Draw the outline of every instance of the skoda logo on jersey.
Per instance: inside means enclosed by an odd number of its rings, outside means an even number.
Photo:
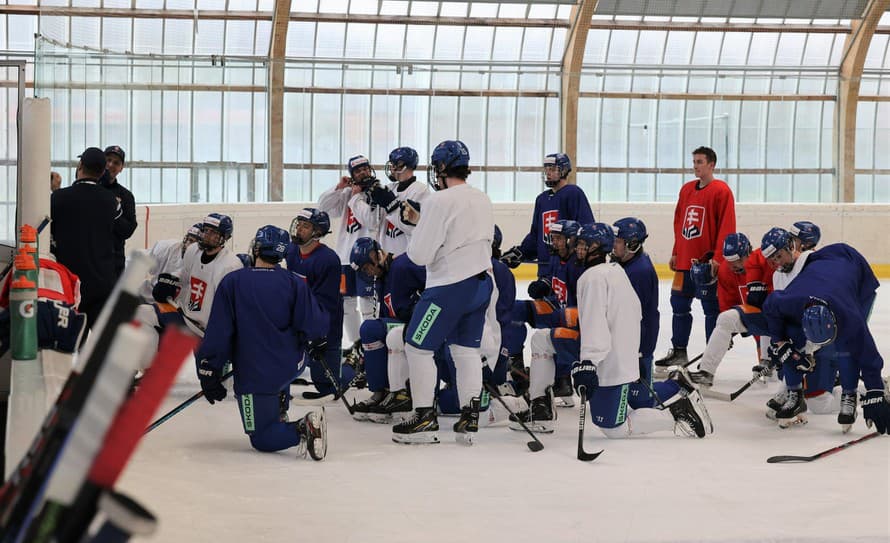
[[[422,344],[425,338],[432,326],[441,311],[441,308],[435,304],[431,303],[421,320],[416,330],[412,335],[411,339],[418,345]]]
[[[559,214],[558,210],[550,210],[542,213],[542,231],[543,239],[545,243],[550,243],[550,233],[551,225],[559,219]]]
[[[347,207],[346,213],[345,226],[346,232],[352,234],[358,231],[362,228],[362,224],[357,220],[351,209],[352,208]]]
[[[683,225],[681,231],[681,235],[688,240],[702,236],[705,216],[705,207],[697,205],[691,205],[686,208]]]
[[[391,222],[387,220],[385,233],[386,237],[393,238],[393,239],[405,234]]]

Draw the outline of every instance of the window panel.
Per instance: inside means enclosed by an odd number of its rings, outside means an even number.
[[[464,56],[464,60],[487,60],[491,59],[491,53],[495,30],[494,28],[486,27],[467,27],[466,32]]]
[[[207,55],[220,54],[223,50],[224,21],[199,19],[197,25],[197,29],[194,37],[195,41],[195,55]]]
[[[492,60],[517,60],[522,47],[522,43],[523,29],[519,28],[498,27],[495,32],[495,37],[492,55]]]
[[[343,105],[343,122],[344,128],[342,134],[342,147],[345,155],[352,156],[359,154],[370,156],[370,133],[369,129],[370,119],[370,96],[354,95],[344,95],[342,99]]]
[[[163,53],[169,55],[187,55],[192,54],[192,42],[194,33],[192,20],[175,20],[171,19],[164,22]]]
[[[432,145],[438,144],[439,140],[431,145],[428,139],[428,122],[432,122],[430,115],[430,97],[424,96],[405,96],[400,98],[401,112],[399,119],[400,125],[400,138],[399,145],[406,145],[415,148],[419,155],[419,162],[421,166],[427,163],[432,150]]]
[[[669,31],[665,45],[664,64],[680,64],[684,65],[689,63],[690,58],[696,33],[684,31]]]
[[[874,158],[874,125],[873,121],[877,111],[875,102],[859,102],[857,109],[857,122],[855,140],[856,163],[855,166],[862,169],[871,169]]]
[[[436,30],[434,55],[436,59],[443,60],[461,60],[463,46],[464,28],[460,27],[438,27]]]
[[[627,174],[623,173],[602,173],[600,176],[601,189],[600,194],[602,202],[622,202],[627,201],[626,195],[627,187]]]
[[[793,176],[793,201],[804,203],[818,203],[820,200],[820,195],[819,174],[797,174]]]
[[[430,98],[429,121],[429,142],[430,150],[441,141],[448,139],[454,139],[454,135],[458,132],[457,122],[458,112],[458,98],[454,97],[433,96]],[[465,130],[469,131],[471,127],[466,127]],[[475,155],[471,154],[471,158]]]
[[[314,56],[316,23],[291,21],[289,23],[286,44],[286,55],[289,57],[310,57]]]
[[[578,106],[578,114],[577,157],[573,157],[577,166],[599,166],[599,150],[601,146],[600,135],[600,99],[580,98]],[[545,154],[550,153],[549,148],[545,148]]]
[[[463,141],[470,151],[470,165],[494,164],[488,157],[488,150],[486,144],[486,139],[489,135],[487,128],[489,120],[488,115],[489,99],[478,97],[463,97],[458,99],[459,111],[457,128],[456,132],[457,138]],[[440,139],[432,138],[431,145],[436,145],[440,141],[447,139],[455,139],[454,135],[445,136]]]
[[[403,57],[403,53],[406,29],[406,25],[397,24],[387,25],[379,25],[377,30],[374,54],[375,58],[392,59],[399,59]]]
[[[650,167],[655,167],[655,126],[657,102],[653,100],[630,100],[630,121],[628,135],[628,144],[629,166]]]
[[[102,47],[116,51],[125,51],[130,49],[131,45],[131,33],[132,21],[128,21],[123,19],[102,18]],[[191,32],[189,35],[189,43],[191,43]]]
[[[334,58],[343,56],[344,39],[346,25],[342,23],[318,23],[316,38],[315,56],[326,58]]]
[[[600,141],[602,166],[615,166],[622,167],[627,166],[627,135],[629,108],[629,99],[604,99],[602,110],[602,137]]]
[[[751,34],[747,33],[741,33],[729,32],[724,35],[720,57],[720,65],[734,65],[738,66],[745,65],[749,47],[751,40]]]
[[[371,146],[370,153],[373,161],[385,162],[391,150],[401,145],[399,135],[399,96],[372,96],[371,101],[371,134],[370,138]],[[412,147],[416,144],[412,142],[405,145]]]
[[[376,25],[370,24],[350,23],[346,31],[346,42],[344,55],[348,58],[372,58],[374,55],[374,49]]]
[[[611,64],[629,64],[633,63],[637,44],[637,40],[639,32],[634,30],[613,30],[608,48],[607,62]]]
[[[516,164],[520,166],[529,166],[540,165],[544,152],[543,130],[544,120],[544,100],[537,98],[525,98],[519,97],[517,104],[516,151]]]
[[[484,132],[487,137],[487,148],[486,163],[492,165],[515,165],[514,150],[516,127],[515,122],[516,98],[507,98],[493,97],[488,99],[488,111],[487,128]]]
[[[513,192],[514,174],[511,172],[485,172],[485,190],[492,202],[510,202],[513,197]],[[476,176],[479,172],[475,172],[470,177],[471,181]]]

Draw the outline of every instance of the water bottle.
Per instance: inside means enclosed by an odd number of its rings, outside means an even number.
[[[37,321],[37,284],[25,277],[20,277],[13,280],[10,289],[10,303],[9,308],[11,320],[11,352],[13,360],[32,360],[36,359],[38,344]]]

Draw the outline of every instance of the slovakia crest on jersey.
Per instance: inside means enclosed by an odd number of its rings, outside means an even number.
[[[385,233],[386,237],[392,238],[396,238],[399,236],[403,235],[403,231],[396,227],[391,221],[387,220]]]
[[[685,239],[690,240],[702,236],[705,216],[705,207],[698,205],[691,205],[686,208],[681,234]]]
[[[559,214],[558,210],[550,210],[542,213],[542,225],[543,239],[546,243],[550,243],[550,229],[551,225],[559,219]]]
[[[345,226],[346,232],[351,234],[357,232],[362,228],[362,224],[357,220],[351,209],[347,205],[345,221]]]
[[[387,293],[384,297],[384,303],[388,311],[390,316],[395,317],[395,312],[392,303],[392,298],[391,293]]]
[[[207,283],[199,278],[191,277],[190,280],[190,287],[189,310],[197,312],[201,311],[206,293],[207,289]]]
[[[567,286],[565,282],[558,277],[551,277],[551,287],[558,300],[561,304],[565,304],[567,301]]]

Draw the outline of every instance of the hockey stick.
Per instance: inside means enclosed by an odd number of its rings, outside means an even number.
[[[802,456],[784,455],[769,457],[766,463],[784,463],[807,462],[811,462],[820,458],[833,454],[857,444],[881,435],[880,433],[876,431],[859,438],[847,442],[832,448],[823,451],[811,456]]]
[[[351,415],[354,413],[354,409],[345,398],[345,391],[340,386],[339,380],[334,377],[333,373],[329,367],[323,356],[319,357],[314,357],[315,360],[321,364],[326,375],[333,385],[335,389],[336,394],[346,407],[349,414]]]
[[[501,397],[496,388],[485,382],[484,387],[506,410],[514,419],[516,419],[523,429],[532,437],[534,441],[527,442],[528,448],[533,452],[537,452],[544,449],[544,445],[538,438],[526,425],[507,405]]]
[[[710,387],[704,387],[700,388],[700,391],[704,397],[712,398],[718,400],[732,402],[755,383],[759,381],[763,377],[769,373],[769,370],[765,369],[757,373],[753,378],[744,384],[738,389],[731,393],[725,393],[717,391],[713,391]]]
[[[583,450],[583,437],[585,426],[587,402],[586,388],[581,386],[579,392],[580,394],[581,404],[579,412],[579,431],[577,453],[578,460],[589,462],[594,460],[605,451],[604,450],[594,453],[589,453]]]
[[[143,434],[146,434],[153,430],[189,406],[197,400],[204,396],[204,391],[202,390],[193,395],[161,417],[149,425]],[[233,375],[233,371],[229,371],[221,377],[221,382],[223,382]]]

